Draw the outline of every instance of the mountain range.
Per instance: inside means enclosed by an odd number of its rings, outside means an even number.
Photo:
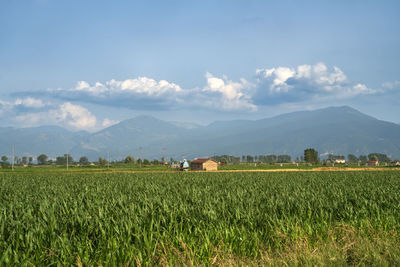
[[[248,155],[287,154],[293,157],[301,156],[305,148],[314,148],[322,155],[330,154],[341,155],[354,154],[358,156],[375,152],[386,154],[393,158],[400,158],[400,125],[376,119],[347,106],[332,107],[311,111],[294,112],[260,120],[247,120],[217,121],[205,126],[196,125],[196,118],[193,118],[193,123],[175,122],[168,122],[149,116],[141,116],[126,120],[97,132],[93,133],[83,132],[72,132],[57,126],[45,126],[33,128],[22,128],[0,127],[0,155],[11,155],[11,146],[15,146],[15,156],[36,156],[44,152],[51,159],[69,152],[76,160],[81,156],[86,156],[91,160],[96,160],[100,157],[107,157],[109,152],[112,159],[121,159],[128,155],[150,159],[163,157],[179,159],[184,158],[205,157],[214,155],[229,154],[238,156]]]

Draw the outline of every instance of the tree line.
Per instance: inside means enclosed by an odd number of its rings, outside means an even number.
[[[353,154],[348,154],[347,157],[347,162],[352,163],[357,163],[364,164],[368,162],[369,161],[377,161],[383,163],[391,163],[392,159],[388,156],[386,154],[380,153],[371,153],[367,155],[361,155],[357,156]],[[304,150],[304,161],[308,163],[319,163],[320,161],[318,154],[318,153],[315,149],[311,148]],[[345,155],[340,155],[328,154],[328,160],[333,161],[337,159],[346,159]]]
[[[68,154],[64,154],[63,156],[58,156],[54,159],[50,159],[46,154],[41,154],[36,157],[36,165],[50,165],[54,164],[57,165],[76,164],[83,165],[88,165],[92,163],[96,163],[99,165],[106,165],[110,162],[108,160],[100,156],[97,161],[92,162],[85,156],[80,157],[78,161],[75,161],[72,156]],[[151,161],[147,159],[137,159],[136,161],[134,157],[129,155],[124,158],[126,159],[120,160],[114,160],[113,163],[123,163],[136,164],[151,165],[149,164],[157,165],[165,160],[162,156],[161,161],[155,159]],[[32,157],[22,157],[20,158],[16,156],[14,158],[14,165],[19,166],[29,165],[33,165],[35,158],[31,156]],[[12,157],[10,160],[7,156],[1,156],[1,165],[4,167],[10,165],[10,161],[12,161]],[[176,162],[172,157],[169,161]]]
[[[286,154],[278,155],[270,154],[268,155],[243,155],[240,157],[232,155],[215,155],[211,158],[218,162],[235,164],[240,163],[268,163],[272,164],[277,163],[288,163],[292,162],[291,156]],[[54,159],[49,159],[46,154],[40,154],[36,159],[37,165],[49,165],[53,164],[60,165],[72,164],[89,165],[91,163],[86,156],[80,157],[78,161],[74,161],[73,157],[67,153],[62,156],[59,156]],[[368,161],[378,161],[382,163],[388,163],[393,162],[391,158],[385,154],[381,153],[369,153],[371,154],[357,156],[353,154],[348,154],[347,157],[347,162],[352,163],[359,163],[364,164]],[[303,162],[316,164],[321,162],[326,162],[326,160],[321,160],[317,151],[313,148],[308,148],[304,150],[304,155],[300,157],[296,158],[295,162]],[[151,161],[147,159],[135,159],[133,156],[129,155],[122,160],[116,160],[112,162],[115,163],[138,164],[148,165],[152,164],[157,165],[161,163],[165,163],[166,160],[162,156],[161,161],[155,159]],[[26,157],[28,156],[19,157],[15,156],[13,162],[15,166],[33,165],[35,160],[33,156]],[[327,159],[331,161],[338,159],[346,159],[344,155],[327,154]],[[10,165],[10,159],[6,156],[1,156],[1,166],[4,167]],[[99,165],[105,165],[109,163],[107,159],[100,157],[94,162]],[[169,163],[176,163],[177,161],[170,157]]]

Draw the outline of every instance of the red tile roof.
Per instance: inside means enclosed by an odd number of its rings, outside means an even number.
[[[191,163],[200,164],[205,163],[205,162],[210,160],[216,162],[215,160],[208,158],[200,158],[196,159],[192,161],[191,162]]]

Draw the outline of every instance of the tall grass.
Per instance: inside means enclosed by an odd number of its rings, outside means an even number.
[[[19,265],[23,264],[46,265],[117,265],[126,264],[130,265],[223,264],[269,264],[291,262],[316,264],[329,262],[335,264],[400,264],[400,174],[395,172],[308,172],[304,173],[202,173],[82,174],[50,173],[46,174],[8,173],[0,175],[0,265]]]

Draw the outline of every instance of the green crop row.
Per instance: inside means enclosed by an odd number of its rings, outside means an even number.
[[[388,236],[382,242],[382,251],[373,251],[379,248],[372,245],[370,255],[382,256],[386,264],[400,264],[399,238],[400,228],[400,176],[398,172],[382,172],[227,173],[107,173],[103,174],[53,173],[44,174],[14,173],[3,173],[0,177],[0,265],[101,265],[145,265],[206,264],[245,261],[256,261],[284,257],[282,251],[294,251],[295,245],[300,243],[304,245],[299,251],[305,251],[331,244],[337,247],[351,231],[354,235],[348,244],[353,244],[356,238],[376,243],[376,237]],[[357,264],[366,259],[365,255],[358,257],[348,253],[348,248],[343,255],[344,263]],[[334,262],[339,263],[339,258],[331,257]]]

